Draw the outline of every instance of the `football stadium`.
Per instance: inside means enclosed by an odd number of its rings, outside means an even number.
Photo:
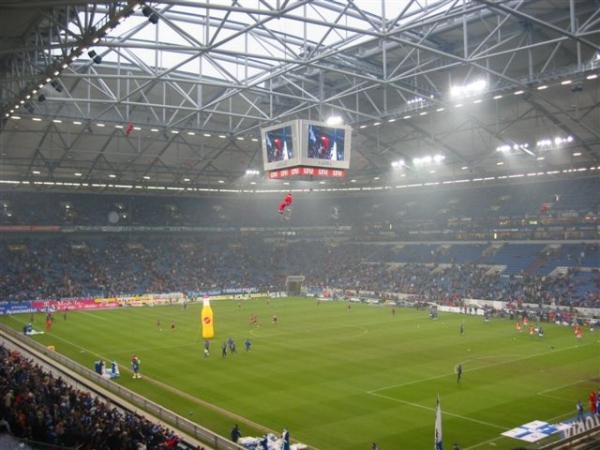
[[[0,0],[0,449],[93,450],[600,450],[600,2],[591,0]]]

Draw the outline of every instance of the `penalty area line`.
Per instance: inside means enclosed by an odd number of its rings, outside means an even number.
[[[540,352],[518,358],[487,365],[468,370],[462,371],[465,373],[470,373],[491,368],[522,361],[550,354],[583,347],[583,346],[592,345],[591,343],[581,345],[576,345],[556,350],[552,350],[544,352]],[[408,386],[451,376],[455,376],[455,373],[449,373],[402,383],[380,387],[366,392],[372,394],[394,388]],[[470,360],[478,359],[480,358],[473,358]],[[503,355],[497,355],[501,357]]]
[[[499,429],[504,431],[508,429],[507,427],[473,418],[449,412],[445,409],[443,412],[444,415],[455,417],[464,420],[472,422],[494,428]],[[434,412],[437,410],[434,408],[419,404],[380,394],[370,392],[367,394],[393,401],[410,406],[423,409]]]

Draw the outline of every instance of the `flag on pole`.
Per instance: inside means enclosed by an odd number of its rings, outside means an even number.
[[[434,444],[434,450],[443,450],[442,431],[442,414],[440,402],[438,393],[436,408],[435,421]]]

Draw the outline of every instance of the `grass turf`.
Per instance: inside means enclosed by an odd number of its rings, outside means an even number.
[[[448,448],[455,441],[463,448],[512,449],[520,442],[499,436],[501,432],[535,419],[553,421],[575,415],[576,399],[586,402],[588,392],[599,387],[599,337],[589,332],[577,343],[571,329],[546,324],[544,339],[516,332],[512,322],[497,319],[485,324],[483,318],[441,313],[439,320],[431,321],[426,312],[400,308],[394,317],[389,308],[354,303],[350,311],[344,303],[298,299],[264,300],[242,301],[213,301],[217,338],[212,342],[210,358],[203,359],[199,327],[200,305],[135,308],[119,310],[68,313],[67,321],[58,313],[51,333],[34,338],[90,368],[96,359],[117,360],[121,366],[121,384],[227,437],[233,424],[239,423],[245,435],[259,435],[264,427],[279,431],[286,426],[294,438],[321,450],[365,450],[374,440],[382,450],[421,449],[432,448],[435,400],[438,392],[442,401],[444,442]],[[133,353],[141,357],[143,380],[132,380],[126,369]],[[230,335],[237,341],[238,353],[222,359],[219,346]],[[18,329],[30,318],[27,314],[0,319]],[[457,385],[454,368],[460,361],[464,367],[463,381]],[[251,352],[245,352],[242,343],[247,336],[254,342]],[[36,314],[34,328],[43,329],[44,314]],[[259,318],[259,327],[249,326],[249,315],[255,313]],[[459,335],[459,324],[465,322],[465,336]],[[272,314],[278,315],[279,324],[271,323]],[[176,322],[175,332],[170,329],[172,319]],[[155,324],[160,318],[162,331]]]

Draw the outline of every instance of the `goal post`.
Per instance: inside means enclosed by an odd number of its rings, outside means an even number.
[[[286,277],[286,292],[288,296],[300,296],[302,293],[302,287],[305,277],[297,275],[291,275]]]

